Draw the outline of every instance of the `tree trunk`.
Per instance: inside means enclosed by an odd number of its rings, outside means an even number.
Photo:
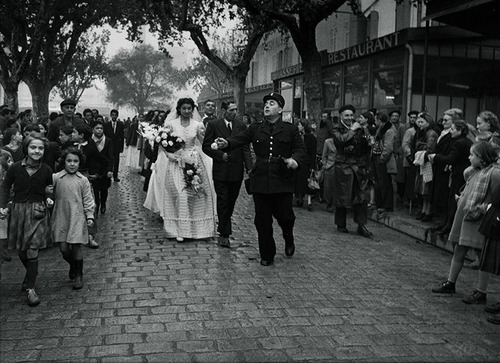
[[[38,118],[49,117],[49,101],[50,93],[53,87],[46,85],[41,82],[34,82],[26,80],[28,86],[32,95],[33,111],[33,120],[37,120]]]
[[[233,77],[233,93],[234,101],[236,102],[238,110],[238,114],[242,117],[245,113],[246,109],[245,101],[246,81],[246,73],[235,70]]]
[[[5,91],[3,103],[7,105],[9,109],[14,111],[15,115],[16,113],[17,115],[19,106],[18,99],[18,85],[20,84],[13,82],[9,82],[9,84],[5,85],[4,88],[4,93]]]

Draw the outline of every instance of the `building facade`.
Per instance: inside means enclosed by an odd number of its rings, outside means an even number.
[[[323,112],[335,111],[343,104],[353,104],[359,112],[373,108],[387,112],[397,108],[405,114],[410,110],[425,110],[438,120],[444,110],[454,107],[463,109],[468,122],[475,123],[476,115],[482,110],[488,109],[496,113],[500,113],[500,40],[486,37],[476,33],[430,21],[423,21],[426,11],[425,6],[406,2],[399,5],[394,1],[361,0],[362,16],[354,16],[347,4],[317,26],[317,44],[322,56],[322,70]],[[270,86],[285,97],[284,118],[289,120],[293,117],[308,117],[308,109],[303,87],[304,76],[299,55],[290,37],[276,33],[264,40],[255,54],[247,81],[248,92],[262,87],[261,93],[268,92]],[[251,99],[252,108],[261,106],[255,93]]]

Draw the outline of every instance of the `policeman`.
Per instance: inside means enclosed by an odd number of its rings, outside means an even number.
[[[217,147],[233,149],[251,143],[257,158],[249,177],[249,189],[253,196],[255,209],[255,217],[254,221],[258,234],[261,265],[266,266],[273,264],[276,251],[276,246],[272,230],[273,217],[276,219],[282,230],[285,243],[285,255],[289,257],[293,256],[295,249],[293,231],[295,217],[292,207],[292,203],[294,188],[294,170],[307,163],[307,155],[305,147],[296,125],[282,121],[282,114],[285,101],[279,93],[273,92],[263,97],[264,107],[264,121],[252,124],[242,133],[228,138],[227,140],[220,138],[216,140]]]

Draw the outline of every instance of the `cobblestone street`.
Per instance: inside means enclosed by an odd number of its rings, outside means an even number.
[[[31,308],[26,305],[26,295],[19,290],[25,269],[17,258],[1,264],[0,330],[1,362],[56,360],[94,362],[189,362],[388,361],[479,362],[500,360],[500,327],[488,323],[482,306],[465,305],[460,299],[476,287],[477,272],[464,269],[458,279],[456,295],[434,295],[429,290],[447,277],[451,254],[373,222],[368,227],[376,236],[372,239],[338,233],[333,223],[333,215],[324,211],[324,205],[315,205],[315,210],[296,209],[296,253],[292,259],[285,259],[283,238],[275,232],[278,250],[274,265],[267,267],[260,266],[255,228],[253,224],[253,202],[243,189],[236,208],[231,250],[218,247],[215,240],[177,242],[164,237],[161,222],[141,206],[145,196],[138,172],[123,167],[122,181],[111,186],[107,213],[98,219],[100,249],[84,248],[84,289],[73,291],[67,275],[68,266],[56,246],[41,252],[37,291],[42,301],[38,307]],[[489,302],[500,301],[500,278],[493,277],[490,284]],[[350,219],[348,229],[356,231]]]

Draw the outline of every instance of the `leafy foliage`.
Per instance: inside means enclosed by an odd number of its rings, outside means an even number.
[[[85,90],[91,87],[94,81],[98,79],[103,79],[108,73],[108,66],[105,51],[106,47],[109,42],[110,34],[109,29],[101,32],[89,32],[85,34],[80,38],[75,55],[72,59],[64,76],[57,86],[57,93],[64,99],[69,98],[78,101]]]
[[[154,50],[153,46],[141,44],[130,50],[121,50],[109,61],[109,72],[106,78],[106,82],[108,90],[108,100],[118,105],[127,105],[135,108],[138,113],[143,113],[145,109],[152,108],[165,108],[169,103],[172,92],[171,88],[174,83],[172,73],[176,73],[171,64],[171,59],[167,57],[164,53]]]

